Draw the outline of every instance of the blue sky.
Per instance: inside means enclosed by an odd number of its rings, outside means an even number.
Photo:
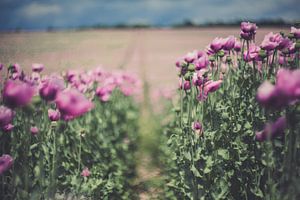
[[[186,19],[189,19],[197,23],[213,22],[221,20],[228,21],[239,19],[276,19],[281,18],[290,21],[300,19],[300,6],[299,0],[38,0],[0,0],[0,29],[13,29],[17,27],[25,29],[43,29],[49,26],[58,27],[75,27],[83,25],[108,24],[129,23],[129,24],[140,23],[146,23],[154,25],[170,25],[175,23],[179,23]]]

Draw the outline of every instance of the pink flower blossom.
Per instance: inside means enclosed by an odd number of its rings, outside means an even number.
[[[262,131],[256,132],[256,136],[255,137],[257,141],[262,142],[268,139],[272,139],[279,136],[283,136],[284,132],[285,129],[287,125],[286,122],[286,118],[284,117],[280,117],[273,123],[267,123]]]
[[[14,115],[14,112],[9,108],[4,106],[0,106],[0,127],[3,127],[11,123],[13,119]]]
[[[291,33],[295,35],[293,36],[297,39],[300,39],[300,28],[298,29],[294,27],[291,27]]]
[[[203,54],[200,58],[194,61],[195,69],[198,70],[205,68],[208,66],[209,62],[207,54]]]
[[[249,51],[245,51],[243,57],[246,62],[255,61],[259,60],[259,53],[260,49],[257,45],[256,47],[255,44],[251,44],[248,50]]]
[[[106,102],[108,101],[110,97],[112,92],[115,88],[116,86],[114,84],[110,84],[105,86],[99,87],[96,89],[96,94],[99,98],[101,101]]]
[[[277,73],[276,81],[276,85],[273,85],[267,81],[266,81],[258,88],[257,95],[257,99],[259,103],[268,108],[275,108],[279,109],[291,103],[300,99],[300,70],[294,70],[280,69]]]
[[[219,81],[210,81],[206,83],[204,87],[204,92],[205,90],[206,94],[214,92],[219,89],[222,83],[222,80],[217,80]]]
[[[225,38],[223,42],[224,43],[223,45],[223,49],[228,51],[232,50],[235,46],[235,38],[234,36],[230,36],[226,38]]]
[[[240,41],[236,40],[235,42],[234,49],[236,52],[240,52],[241,50],[241,45]]]
[[[265,36],[263,41],[262,42],[261,46],[263,50],[271,51],[275,49],[282,43],[283,47],[284,46],[282,42],[284,38],[278,33],[274,34],[275,33],[271,32]]]
[[[223,48],[224,40],[225,39],[221,38],[218,37],[216,38],[212,41],[210,45],[210,49],[215,53],[216,53]]]
[[[190,81],[184,80],[183,85],[182,82],[180,78],[179,83],[179,87],[180,89],[189,90],[191,89]]]
[[[13,125],[9,123],[9,124],[6,125],[2,127],[2,130],[6,132],[8,132],[13,131],[11,130],[15,127]]]
[[[257,29],[257,27],[255,23],[245,22],[241,22],[241,30],[246,33],[250,32],[251,33],[255,33]]]
[[[48,109],[48,116],[51,121],[58,121],[60,118],[60,114],[59,110]]]
[[[38,134],[39,133],[39,129],[35,126],[32,126],[30,129],[31,134],[34,136]]]
[[[87,167],[86,167],[82,170],[81,175],[81,176],[85,177],[89,177],[91,174],[91,173]]]
[[[32,63],[32,71],[35,72],[39,72],[39,74],[42,70],[43,72],[44,66],[43,64],[34,63],[33,65]]]
[[[189,52],[189,53],[185,55],[184,59],[187,63],[191,63],[198,58],[198,51],[196,50],[192,51],[194,52]]]
[[[242,22],[241,25],[241,30],[240,34],[241,38],[243,38],[245,40],[253,40],[255,37],[256,32],[257,28],[256,24],[248,22]]]
[[[13,158],[9,155],[5,154],[1,156],[0,159],[0,175],[4,174],[3,173],[11,168],[13,164]]]
[[[65,91],[59,92],[55,101],[56,104],[61,114],[64,119],[72,119],[80,116],[91,110],[93,107],[93,103],[86,98],[83,94],[78,91],[74,89],[66,89]]]
[[[40,96],[45,100],[47,101],[51,101],[55,100],[56,97],[58,92],[64,89],[64,83],[63,79],[57,76],[51,76],[42,81],[41,87],[39,91]]]
[[[12,108],[24,106],[28,104],[31,100],[33,96],[35,91],[33,87],[27,83],[19,81],[8,80],[5,84],[3,92],[3,97],[5,104]]]

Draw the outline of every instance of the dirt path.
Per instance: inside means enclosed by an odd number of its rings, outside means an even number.
[[[144,200],[153,199],[157,199],[158,197],[159,188],[157,182],[159,182],[160,176],[160,169],[154,164],[153,159],[151,155],[151,149],[155,148],[149,140],[149,134],[155,134],[155,130],[153,128],[153,124],[148,122],[154,121],[151,115],[151,107],[149,102],[148,75],[148,69],[146,68],[147,58],[147,53],[145,45],[147,45],[147,34],[143,31],[138,31],[133,34],[133,42],[128,46],[121,64],[120,63],[120,68],[124,68],[133,67],[139,69],[139,73],[144,84],[144,100],[141,106],[140,131],[141,142],[139,146],[137,157],[138,160],[137,165],[137,178],[135,182],[137,189],[139,199]]]

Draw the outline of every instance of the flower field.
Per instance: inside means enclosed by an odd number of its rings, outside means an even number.
[[[271,32],[265,35],[261,43],[257,43],[256,36],[259,29],[254,23],[242,22],[239,36],[217,37],[203,50],[193,50],[175,61],[179,80],[177,90],[162,87],[151,93],[144,77],[138,77],[124,70],[108,70],[100,67],[88,70],[69,69],[61,73],[44,73],[45,68],[44,64],[32,64],[31,71],[23,70],[19,64],[0,65],[1,80],[0,123],[0,199],[142,199],[139,193],[144,190],[149,190],[151,194],[158,193],[153,199],[246,199],[291,200],[300,198],[300,160],[298,156],[300,149],[300,29],[293,27],[287,32],[275,33]],[[142,151],[148,151],[152,165],[156,166],[157,179],[151,181],[139,180]],[[144,174],[150,174],[154,168],[143,168]]]
[[[207,47],[205,51],[194,51],[187,54],[176,62],[179,78],[179,91],[180,99],[174,109],[173,120],[165,127],[162,138],[163,142],[160,148],[162,153],[161,160],[166,177],[165,194],[170,199],[294,199],[300,198],[299,181],[299,140],[300,126],[299,122],[300,112],[299,102],[300,76],[299,62],[300,30],[292,27],[289,34],[271,32],[265,36],[261,44],[255,44],[257,25],[244,21],[241,25],[240,40],[231,36],[224,38],[216,38]]]
[[[3,81],[5,85],[2,89],[2,104],[0,108],[1,129],[1,163],[0,167],[1,177],[1,199],[64,199],[68,196],[75,198],[83,198],[98,199],[98,197],[106,197],[103,199],[132,199],[135,195],[130,185],[131,180],[135,175],[135,160],[134,155],[138,138],[137,129],[138,109],[134,102],[133,97],[140,89],[140,81],[133,76],[123,72],[111,73],[98,68],[87,72],[72,70],[67,71],[63,76],[57,75],[41,76],[40,72],[44,69],[42,64],[34,64],[32,68],[33,72],[29,75],[25,75],[19,65],[15,63],[2,71],[7,70],[7,75]]]

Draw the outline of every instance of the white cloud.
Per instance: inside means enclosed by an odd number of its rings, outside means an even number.
[[[48,15],[53,15],[61,13],[62,9],[59,5],[55,4],[44,4],[33,2],[21,8],[20,14],[24,17],[29,18],[34,18],[43,16]]]

